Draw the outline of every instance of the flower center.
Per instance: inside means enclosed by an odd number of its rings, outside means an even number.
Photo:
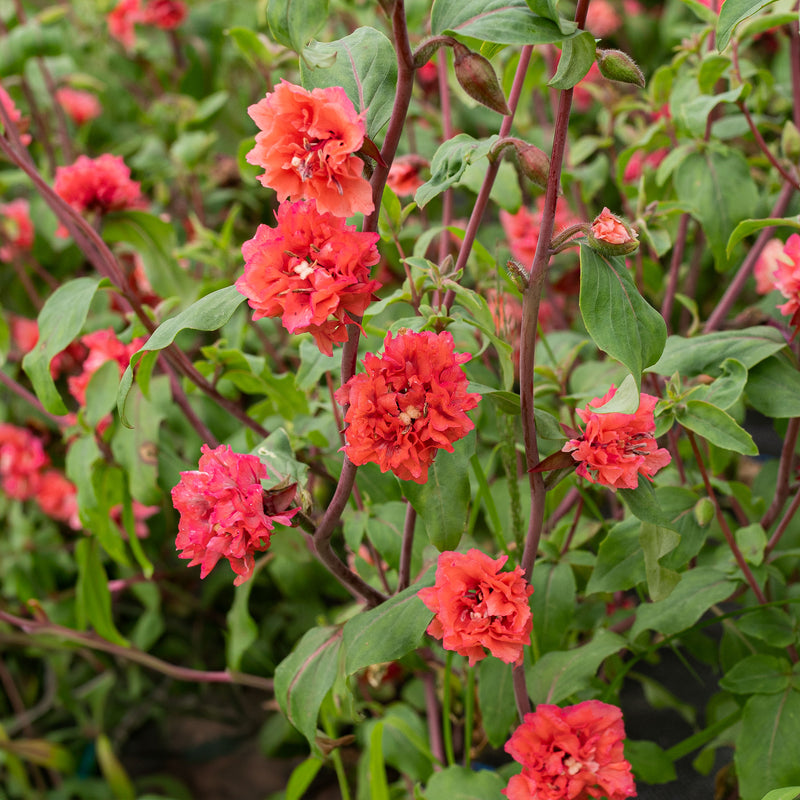
[[[599,768],[599,764],[597,762],[589,760],[582,762],[570,755],[563,762],[569,775],[573,776],[585,769],[594,774],[596,773]]]
[[[304,260],[294,266],[293,270],[301,279],[306,279],[315,272],[315,267]]]
[[[655,440],[648,433],[640,433],[634,435],[625,443],[624,448],[625,452],[637,456],[646,456],[650,454],[650,443]]]

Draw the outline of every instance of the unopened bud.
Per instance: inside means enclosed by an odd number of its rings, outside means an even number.
[[[506,265],[506,269],[509,276],[520,291],[523,292],[528,288],[529,282],[529,273],[527,269],[515,259],[511,258]]]
[[[603,50],[597,49],[597,62],[601,73],[605,78],[616,81],[636,85],[645,88],[645,79],[641,70],[634,60],[627,54],[619,50]]]
[[[512,137],[503,137],[495,142],[489,153],[489,159],[493,162],[499,158],[506,149],[512,148],[517,158],[521,171],[535,184],[541,188],[546,188],[550,165],[549,158],[541,149],[520,139]]]
[[[693,514],[696,521],[702,528],[708,525],[714,517],[715,511],[713,503],[708,497],[703,497],[698,500],[693,509]]]
[[[587,234],[587,242],[592,249],[609,256],[626,255],[631,253],[638,249],[639,245],[637,233],[626,223],[607,209],[605,207],[599,216],[594,220]]]
[[[785,123],[782,133],[781,140],[781,147],[784,157],[792,161],[797,161],[800,157],[800,132],[793,122],[790,120]]]
[[[488,60],[480,54],[470,51],[465,48],[459,48],[463,50],[461,54],[456,48],[456,56],[454,64],[457,80],[466,93],[485,106],[503,115],[511,114],[503,92],[493,68]]]

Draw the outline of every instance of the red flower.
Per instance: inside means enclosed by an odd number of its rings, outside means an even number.
[[[6,204],[0,204],[0,262],[11,262],[15,255],[31,249],[34,239],[34,227],[30,217],[28,201],[22,198],[18,198]]]
[[[632,241],[634,237],[629,229],[616,215],[612,214],[608,208],[604,207],[601,213],[596,217],[591,226],[591,234],[597,239],[601,241],[616,245],[625,244]]]
[[[603,398],[594,398],[585,409],[579,409],[577,413],[586,425],[583,435],[566,443],[561,450],[571,453],[574,460],[580,462],[576,473],[592,482],[602,484],[615,490],[619,488],[637,489],[639,476],[643,475],[649,479],[660,469],[670,463],[671,457],[666,449],[658,448],[653,434],[655,430],[654,409],[657,402],[656,397],[641,393],[639,406],[635,414],[611,413],[598,412],[614,395],[617,389],[613,386]]]
[[[624,800],[637,794],[629,762],[624,759],[624,726],[620,709],[596,700],[589,700],[562,709],[556,705],[540,704],[533,713],[528,713],[505,746],[505,750],[523,766],[521,774],[513,776],[503,793],[510,800],[590,800],[601,797],[611,800]]]
[[[650,171],[656,170],[669,153],[669,149],[661,148],[647,154],[641,150],[637,150],[632,154],[625,167],[623,175],[623,181],[627,183],[638,181],[638,180],[645,170]]]
[[[619,28],[622,23],[622,19],[618,13],[608,0],[594,0],[589,7],[586,19],[585,27],[597,38],[605,38],[611,35]]]
[[[396,158],[392,164],[387,179],[387,184],[392,191],[399,196],[412,196],[423,183],[420,172],[430,166],[428,161],[420,156],[412,154]]]
[[[135,23],[140,21],[141,15],[140,0],[121,0],[107,16],[107,22],[110,35],[121,43],[126,50],[131,50],[135,43]]]
[[[285,203],[278,208],[276,229],[260,224],[254,238],[245,243],[242,249],[246,261],[244,275],[236,281],[236,288],[247,297],[255,319],[280,316],[284,327],[291,333],[311,332],[323,354],[332,355],[332,344],[347,341],[346,324],[353,322],[351,315],[363,315],[380,283],[369,279],[370,268],[380,260],[377,249],[378,233],[359,233],[354,226],[346,226],[344,218],[318,213],[314,200],[291,204]]]
[[[521,664],[524,646],[529,644],[532,628],[532,617],[528,600],[534,589],[525,579],[521,566],[510,572],[500,572],[508,557],[502,556],[495,560],[477,549],[471,549],[466,554],[450,551],[442,552],[439,557],[434,586],[420,590],[417,595],[435,615],[427,630],[430,635],[443,641],[443,647],[469,658],[470,667],[486,656],[485,647],[494,656],[507,663]]]
[[[142,11],[140,20],[142,24],[154,26],[164,30],[176,29],[185,19],[189,11],[185,3],[180,0],[149,0]]]
[[[779,260],[784,250],[784,243],[779,239],[773,238],[766,243],[754,267],[754,274],[756,282],[756,291],[760,294],[765,295],[776,289],[775,280],[775,275],[779,265]]]
[[[0,84],[0,105],[2,105],[11,121],[19,129],[21,143],[27,146],[31,141],[31,135],[23,132],[27,126],[26,122],[23,126],[22,114],[17,108],[12,98]],[[4,130],[2,117],[0,117],[0,132]]]
[[[539,237],[540,223],[544,205],[544,197],[540,196],[537,201],[537,207],[536,212],[532,212],[523,206],[514,214],[503,210],[499,212],[500,220],[509,242],[509,246],[513,256],[525,267],[530,267],[533,261]],[[556,206],[555,223],[554,231],[557,232],[579,222],[564,201],[559,199]]]
[[[92,93],[63,86],[56,91],[56,99],[73,122],[79,126],[101,115],[102,107],[97,97]]]
[[[140,349],[147,337],[139,337],[127,345],[122,343],[117,337],[112,328],[106,328],[86,335],[81,338],[80,343],[88,349],[88,353],[82,365],[82,374],[68,378],[68,387],[70,392],[81,405],[85,405],[86,399],[86,390],[92,376],[106,361],[117,361],[120,377],[129,364],[131,356]]]
[[[79,518],[77,499],[77,491],[75,485],[56,469],[48,469],[41,473],[35,499],[44,513],[56,520],[64,523],[74,530],[78,530],[82,527]]]
[[[0,488],[10,497],[20,500],[25,500],[35,496],[39,489],[42,469],[48,465],[49,460],[44,451],[41,440],[25,428],[18,427],[9,423],[0,423]]]
[[[319,211],[346,217],[358,212],[367,214],[374,210],[371,186],[362,176],[363,161],[352,154],[361,148],[366,130],[363,116],[357,113],[342,87],[318,88],[309,91],[283,80],[274,91],[248,109],[248,113],[261,130],[256,136],[256,146],[246,155],[247,162],[263,167],[265,171],[259,178],[262,184],[276,191],[279,202],[304,198],[316,200]]]
[[[57,167],[54,188],[55,192],[74,208],[80,212],[96,212],[101,214],[126,209],[141,208],[146,204],[140,190],[140,183],[130,180],[130,170],[125,164],[122,157],[105,154],[95,159],[82,155],[70,166]]]
[[[467,392],[467,378],[460,365],[471,359],[469,354],[455,354],[452,335],[447,332],[440,333],[403,331],[395,339],[390,332],[385,338],[383,357],[368,353],[363,361],[367,372],[353,376],[334,396],[341,405],[350,405],[345,415],[347,444],[343,449],[354,464],[376,463],[383,473],[390,470],[400,479],[426,483],[429,467],[440,447],[452,453],[452,443],[465,436],[474,426],[465,412],[477,406],[479,395]]]
[[[229,445],[221,445],[213,450],[204,444],[198,470],[181,472],[181,480],[172,490],[173,504],[180,514],[179,530],[176,541],[179,557],[191,560],[188,566],[201,565],[201,578],[205,578],[221,557],[227,558],[237,576],[233,584],[239,585],[251,577],[254,567],[254,553],[267,551],[275,524],[288,525],[298,509],[270,515],[265,512],[262,480],[268,477],[265,467],[256,456],[233,453]]]
[[[774,274],[775,286],[788,301],[778,307],[782,314],[792,317],[791,324],[797,326],[800,322],[800,235],[792,234],[787,241],[782,252],[777,258],[777,264]]]

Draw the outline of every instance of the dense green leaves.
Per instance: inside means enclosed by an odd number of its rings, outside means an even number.
[[[774,355],[761,362],[750,370],[748,377],[746,391],[748,401],[756,410],[769,417],[775,418],[800,417],[800,371],[787,358],[780,355]]]
[[[269,0],[267,7],[267,19],[272,35],[279,43],[300,53],[308,41],[324,24],[328,11],[328,0]]]

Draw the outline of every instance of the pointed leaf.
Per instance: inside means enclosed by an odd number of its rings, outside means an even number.
[[[556,72],[552,79],[548,82],[548,86],[561,90],[570,89],[583,79],[595,62],[596,54],[596,48],[594,36],[586,30],[573,38],[563,41],[561,56]]]
[[[434,774],[428,783],[424,793],[425,800],[503,800],[502,791],[505,787],[505,781],[495,772],[487,770],[475,771],[461,766],[450,766]]]
[[[267,20],[270,30],[274,39],[281,44],[300,53],[311,37],[323,26],[328,15],[328,0],[269,0],[267,7]]]
[[[76,613],[79,625],[84,626],[89,622],[98,634],[107,640],[128,647],[128,642],[117,630],[114,624],[111,607],[111,596],[108,586],[108,580],[99,555],[99,545],[95,539],[84,538],[76,543],[75,554],[78,570],[78,579],[76,587]]]
[[[726,412],[704,401],[689,399],[683,405],[676,407],[675,416],[680,424],[703,437],[716,446],[746,455],[758,455],[758,449],[749,433],[739,426],[733,418]]]
[[[531,607],[533,614],[534,624],[540,652],[555,650],[562,646],[565,635],[573,621],[576,604],[576,583],[572,569],[565,561],[555,564],[540,562],[535,565],[531,583],[536,588],[531,598]]]
[[[663,567],[659,562],[660,558],[674,550],[680,541],[680,534],[672,530],[660,527],[646,521],[642,526],[640,536],[645,562],[645,568],[647,579],[648,591],[653,602],[664,600],[669,596],[681,580],[680,574],[673,570]]]
[[[774,418],[800,417],[800,374],[796,366],[782,355],[775,355],[761,362],[751,370],[748,376],[746,391],[748,403],[763,415]]]
[[[792,680],[792,668],[790,662],[786,659],[764,654],[755,654],[738,661],[723,677],[719,682],[722,689],[736,694],[774,694],[783,692],[790,687]]]
[[[745,237],[765,228],[774,227],[786,227],[800,230],[800,215],[793,217],[783,218],[750,219],[742,221],[738,224],[731,234],[727,244],[726,251],[728,256],[730,256],[735,245]]]
[[[716,32],[716,46],[720,52],[726,48],[736,27],[743,21],[776,0],[728,0],[721,6]]]
[[[513,687],[512,666],[496,658],[485,658],[478,665],[478,700],[484,730],[491,745],[496,748],[500,747],[508,738],[510,730],[517,720],[517,715]]]

